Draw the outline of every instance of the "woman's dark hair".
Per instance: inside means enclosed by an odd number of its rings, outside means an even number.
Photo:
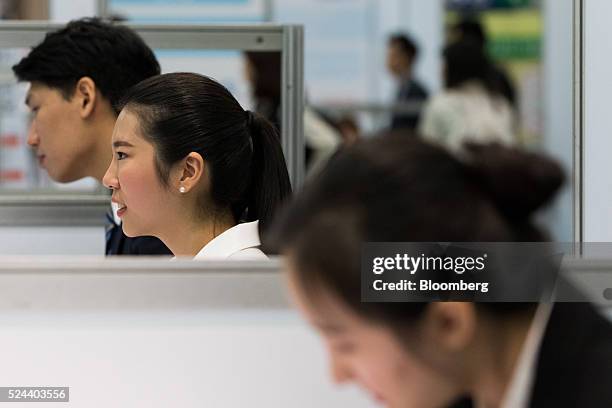
[[[495,145],[466,145],[467,160],[461,161],[442,148],[397,132],[360,142],[338,153],[319,176],[308,185],[281,215],[266,238],[268,246],[291,256],[297,281],[307,294],[315,296],[323,288],[328,289],[362,316],[385,321],[402,322],[419,317],[427,304],[417,303],[362,303],[360,271],[362,242],[523,242],[546,241],[546,235],[532,224],[531,214],[550,201],[564,181],[563,171],[555,162],[543,156]],[[501,303],[487,303],[487,308],[498,313],[526,307],[517,303],[514,308]]]
[[[280,129],[281,84],[281,56],[280,52],[249,52],[243,53],[249,63],[253,74],[253,82],[251,85],[251,90],[254,101],[256,111],[263,116]]]
[[[147,79],[128,90],[118,106],[138,116],[143,136],[155,146],[157,156],[156,165],[161,182],[167,183],[171,166],[192,152],[200,153],[206,162],[211,189],[208,196],[200,199],[201,210],[219,210],[230,209],[236,222],[260,220],[261,228],[265,228],[279,205],[292,192],[284,157],[277,132],[268,121],[256,114],[244,110],[226,88],[211,78],[193,73],[170,73]]]
[[[499,86],[493,75],[493,68],[490,61],[483,48],[476,42],[470,39],[463,39],[446,46],[443,52],[443,56],[445,65],[445,71],[444,80],[446,88],[455,88],[459,87],[468,81],[479,81],[490,94],[497,95],[501,93]]]
[[[488,41],[487,37],[486,32],[481,23],[476,17],[472,16],[464,16],[462,19],[452,26],[452,30],[462,39],[469,39],[475,42],[480,48],[485,49],[486,45]]]
[[[86,76],[92,79],[103,96],[114,106],[128,88],[145,79],[160,74],[160,66],[153,52],[135,32],[128,27],[114,24],[95,18],[85,18],[69,22],[65,27],[47,34],[41,43],[32,48],[29,54],[11,68],[19,81],[40,82],[49,87],[59,90],[63,97],[68,100],[73,96],[75,86],[79,79]]]

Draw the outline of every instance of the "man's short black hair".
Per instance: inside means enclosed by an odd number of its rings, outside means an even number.
[[[415,42],[407,34],[403,33],[397,33],[390,36],[388,42],[389,45],[393,45],[399,47],[400,50],[411,59],[415,60],[418,55],[419,50]]]
[[[50,87],[58,89],[66,99],[71,99],[75,86],[79,79],[86,76],[92,78],[100,92],[110,103],[113,108],[127,89],[145,79],[160,74],[160,66],[153,52],[135,32],[127,27],[106,22],[98,18],[85,18],[69,22],[64,28],[47,34],[41,43],[32,48],[31,52],[12,68],[19,81],[38,82]]]

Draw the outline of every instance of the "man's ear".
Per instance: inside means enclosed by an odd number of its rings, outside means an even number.
[[[97,88],[95,82],[89,77],[81,77],[78,81],[75,87],[75,90],[73,98],[78,105],[79,112],[82,119],[85,119],[91,116],[97,102],[97,93],[96,95]]]
[[[183,187],[182,192],[186,193],[193,190],[200,181],[205,175],[205,162],[203,158],[199,153],[191,152],[181,161],[178,169],[178,183],[177,190]]]

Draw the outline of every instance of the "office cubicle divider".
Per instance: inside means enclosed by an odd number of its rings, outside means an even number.
[[[78,407],[134,406],[151,408],[170,406],[194,407],[205,406],[232,408],[252,406],[308,408],[314,406],[332,406],[373,407],[368,398],[352,389],[335,389],[327,373],[325,352],[319,339],[290,305],[286,292],[281,259],[255,262],[235,261],[214,262],[178,260],[75,257],[31,258],[1,257],[0,262],[0,346],[4,351],[0,385],[70,387],[70,403]],[[611,317],[612,297],[607,298],[606,288],[612,288],[612,259],[567,259],[564,266],[584,291]]]
[[[32,386],[69,387],[70,406],[94,408],[113,406],[159,408],[171,406],[240,408],[250,406],[271,408],[329,406],[374,407],[369,399],[353,387],[336,388],[329,379],[324,348],[321,342],[296,312],[289,308],[278,260],[263,262],[198,262],[183,260],[60,257],[50,258],[27,258],[3,257],[0,261],[0,347],[4,350],[0,386]]]
[[[145,310],[162,308],[171,309],[244,309],[248,308],[287,309],[288,305],[280,272],[281,261],[277,259],[266,261],[194,261],[190,259],[174,259],[154,257],[118,257],[108,258],[83,256],[58,257],[2,257],[0,263],[0,311],[24,309],[28,311],[116,309],[120,310],[137,309]]]
[[[66,309],[82,310],[95,309],[120,309],[191,308],[195,309],[244,308],[287,309],[289,305],[284,285],[282,258],[278,258],[262,261],[194,261],[190,259],[130,258],[109,258],[84,256],[66,257],[2,257],[0,259],[0,311],[24,309],[24,311]],[[604,257],[584,258],[565,256],[561,268],[563,276],[568,278],[587,295],[589,300],[603,308],[612,308],[612,258]]]

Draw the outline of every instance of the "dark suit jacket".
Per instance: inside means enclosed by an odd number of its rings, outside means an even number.
[[[529,400],[528,408],[612,408],[612,323],[596,311],[593,306],[587,303],[556,303],[552,311],[541,344],[534,374],[534,381]],[[474,407],[468,398],[451,405],[452,408],[469,408]]]
[[[416,80],[410,80],[403,83],[398,91],[396,102],[400,103],[405,102],[419,102],[423,103],[427,100],[428,94],[427,90]],[[418,113],[402,114],[393,114],[391,122],[391,129],[395,130],[400,129],[409,129],[413,130],[417,127],[420,117],[420,109]]]
[[[612,408],[612,323],[601,315],[589,303],[557,303],[553,309],[544,336],[539,353],[530,403],[531,408],[551,407],[558,408],[582,407],[597,408]]]
[[[106,250],[106,255],[172,255],[172,252],[158,239],[154,237],[138,237],[132,238],[128,237],[124,234],[120,225],[114,224],[107,233]]]

